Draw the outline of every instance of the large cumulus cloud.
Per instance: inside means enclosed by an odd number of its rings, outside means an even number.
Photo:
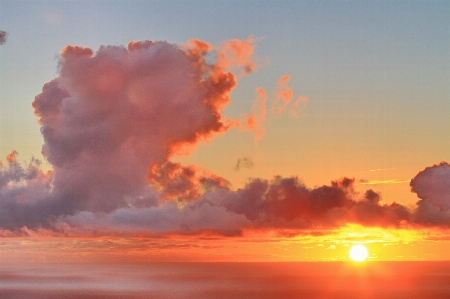
[[[191,41],[191,47],[184,49],[166,42],[130,42],[128,48],[116,46],[101,47],[95,54],[91,49],[68,45],[62,50],[60,64],[60,76],[44,86],[43,92],[36,97],[33,106],[42,126],[41,130],[44,138],[43,154],[54,167],[53,193],[73,207],[72,212],[77,210],[110,211],[128,204],[127,199],[139,198],[148,192],[147,174],[151,165],[163,165],[178,151],[189,147],[225,131],[230,127],[221,114],[221,110],[230,101],[229,94],[236,84],[235,76],[216,64],[208,64],[205,59],[210,48],[208,44],[198,41]]]

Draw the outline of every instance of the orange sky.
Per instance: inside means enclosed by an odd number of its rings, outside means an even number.
[[[277,232],[247,232],[241,237],[227,237],[208,234],[192,235],[151,236],[145,235],[130,237],[105,236],[101,237],[46,237],[4,238],[1,244],[2,253],[0,263],[48,262],[53,263],[94,262],[216,262],[249,261],[253,262],[270,261],[350,261],[349,250],[353,244],[364,244],[369,251],[368,262],[380,261],[447,260],[448,234],[438,230],[417,230],[399,229],[391,230],[353,226],[322,233],[317,231],[306,232],[302,235],[286,237]]]

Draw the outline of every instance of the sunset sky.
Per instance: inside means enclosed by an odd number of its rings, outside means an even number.
[[[449,260],[450,230],[450,67],[450,2],[444,1],[11,1],[0,0],[0,49],[0,261],[303,261],[348,260],[348,248],[355,243],[365,243],[371,260]]]

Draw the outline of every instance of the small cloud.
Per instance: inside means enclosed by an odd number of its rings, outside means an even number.
[[[285,75],[280,78],[277,83],[277,90],[274,94],[270,110],[274,116],[279,117],[286,110],[295,118],[306,115],[303,111],[306,107],[308,100],[308,98],[304,96],[299,96],[293,103],[293,90],[289,87],[288,83],[291,77],[290,75]],[[261,87],[256,89],[257,96],[252,106],[252,114],[245,116],[246,129],[255,133],[256,140],[262,139],[265,133],[264,121],[265,123],[267,116],[267,110],[266,103],[268,99],[266,91]]]
[[[323,244],[319,244],[316,246],[320,247],[324,247],[324,245]]]
[[[411,181],[409,180],[392,179],[384,180],[363,180],[365,179],[361,180],[360,179],[360,183],[364,185],[370,185],[389,184],[395,184],[408,183]]]
[[[239,171],[241,168],[245,168],[249,169],[253,168],[254,164],[250,157],[243,157],[245,158],[240,158],[238,159],[236,164],[234,168],[235,171]]]
[[[336,246],[334,245],[330,245],[330,246],[326,248],[328,249],[336,249]]]
[[[7,38],[8,34],[6,31],[0,31],[0,45],[4,45],[2,44],[6,43]]]
[[[370,169],[369,172],[373,172],[384,171],[396,170],[396,168],[379,168],[377,169]]]

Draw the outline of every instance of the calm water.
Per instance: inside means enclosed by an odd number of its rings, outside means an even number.
[[[252,298],[256,299],[273,298],[433,298],[450,298],[450,262],[373,262],[362,264],[330,262],[326,263],[158,263],[136,264],[33,264],[23,266],[11,265],[0,265],[0,298],[28,299],[35,298],[87,298],[172,298],[218,299],[223,298]]]

